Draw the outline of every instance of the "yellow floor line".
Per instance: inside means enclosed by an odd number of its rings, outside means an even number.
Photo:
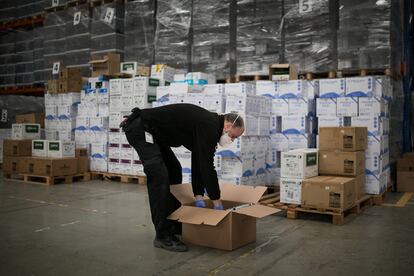
[[[398,207],[404,207],[411,198],[412,198],[413,194],[414,193],[408,192],[406,192],[399,200],[395,205]]]

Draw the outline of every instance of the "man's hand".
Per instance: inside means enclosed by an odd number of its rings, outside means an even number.
[[[204,203],[204,199],[202,195],[196,195],[196,197],[195,206],[201,208],[205,208],[206,206],[205,201]]]
[[[213,203],[214,207],[212,207],[216,210],[224,210],[223,204],[222,204],[221,200],[213,200]]]

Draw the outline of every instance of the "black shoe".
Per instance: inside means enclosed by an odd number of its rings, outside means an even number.
[[[154,247],[161,248],[169,251],[178,252],[183,252],[188,251],[188,250],[187,246],[176,237],[174,236],[175,235],[171,236],[159,239],[157,237],[154,241]]]

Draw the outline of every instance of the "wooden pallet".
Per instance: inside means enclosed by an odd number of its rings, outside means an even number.
[[[0,87],[0,94],[3,95],[7,94],[8,95],[12,94],[15,95],[21,94],[28,95],[39,96],[43,96],[45,91],[44,87],[40,86],[24,85],[22,86],[12,86]]]
[[[378,195],[372,195],[373,200],[373,204],[376,205],[382,205],[385,201],[386,196],[388,192],[391,192],[392,186],[389,186],[384,192]]]
[[[287,207],[287,217],[290,219],[297,219],[301,215],[317,214],[325,216],[330,216],[332,220],[332,224],[336,225],[340,225],[344,224],[345,219],[352,215],[356,215],[360,214],[363,209],[369,206],[373,205],[372,195],[365,195],[360,199],[351,207],[346,210],[340,210],[335,208],[329,209],[310,208],[297,206]]]
[[[108,179],[112,181],[117,181],[123,183],[134,183],[144,185],[146,184],[146,176],[134,175],[129,175],[119,174],[104,172],[91,172],[91,178],[94,179]]]
[[[0,22],[0,30],[14,29],[23,28],[31,28],[34,26],[38,25],[42,25],[45,17],[44,12],[42,12],[23,18],[21,18],[3,22]]]
[[[3,173],[3,177],[4,179],[13,180],[23,180],[23,176],[21,174],[15,173]]]
[[[89,172],[85,173],[66,176],[43,176],[27,174],[22,174],[23,176],[23,182],[28,183],[40,184],[49,185],[54,185],[60,183],[68,184],[79,181],[83,182],[84,181],[88,181],[92,178]]]
[[[51,6],[44,9],[44,11],[49,13],[53,12],[62,11],[60,10],[65,10],[66,8],[66,4],[60,4],[62,5],[58,5],[53,7]]]
[[[368,69],[348,70],[338,70],[337,73],[337,77],[351,77],[362,76],[379,75],[383,75],[387,76],[394,77],[396,76],[395,72],[388,68],[384,69]]]
[[[301,79],[311,80],[325,78],[336,78],[337,74],[337,72],[335,71],[329,71],[325,72],[317,72],[319,73],[311,72],[298,73],[298,78]]]
[[[234,78],[234,82],[243,82],[252,81],[265,80],[269,80],[269,75],[236,75]]]

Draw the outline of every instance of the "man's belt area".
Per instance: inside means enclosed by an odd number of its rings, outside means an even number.
[[[122,129],[125,133],[127,129],[131,122],[135,120],[136,118],[140,117],[141,111],[141,109],[137,108],[132,109],[130,115],[124,116],[124,120],[121,123],[119,127],[122,128]]]

